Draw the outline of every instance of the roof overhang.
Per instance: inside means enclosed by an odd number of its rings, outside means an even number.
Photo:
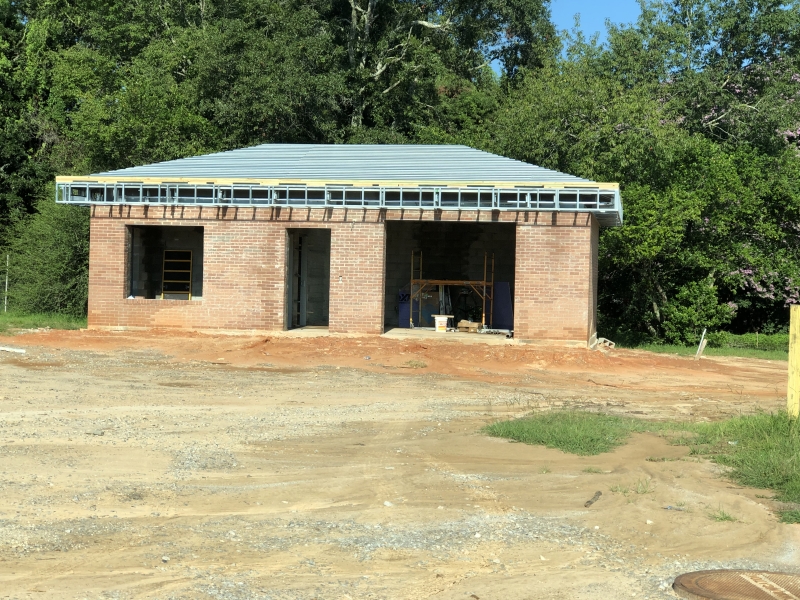
[[[623,214],[618,184],[531,182],[491,182],[471,183],[426,181],[421,183],[397,182],[368,183],[356,181],[346,182],[296,181],[204,179],[187,178],[164,181],[154,178],[86,177],[57,177],[56,202],[77,205],[247,206],[262,207],[282,206],[316,208],[411,209],[458,211],[509,211],[593,213],[601,226],[618,226],[622,224]]]

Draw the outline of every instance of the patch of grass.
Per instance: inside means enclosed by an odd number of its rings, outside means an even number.
[[[720,506],[718,509],[709,513],[709,517],[713,520],[719,522],[738,522],[738,519],[726,511]]]
[[[592,474],[602,474],[605,472],[604,471],[596,467],[589,466],[582,470],[582,472]]]
[[[631,432],[646,430],[647,423],[633,419],[593,413],[573,411],[557,411],[536,414],[516,420],[496,422],[483,428],[484,433],[492,436],[512,439],[529,444],[540,445],[579,455],[595,455],[610,451],[626,442]]]
[[[780,521],[784,523],[796,524],[800,524],[800,510],[788,510],[780,512]]]
[[[0,312],[0,334],[11,335],[15,330],[24,329],[49,328],[56,329],[68,329],[72,330],[77,329],[86,328],[87,324],[86,318],[78,318],[68,315],[53,313],[23,314],[24,313],[10,312],[6,313]]]
[[[540,474],[547,474],[551,472],[551,470],[548,465],[543,465],[539,471]]]
[[[626,442],[632,432],[657,432],[663,434],[672,444],[688,446],[693,457],[708,459],[727,468],[724,476],[741,485],[753,488],[769,489],[775,492],[773,500],[789,503],[800,503],[800,419],[792,420],[785,411],[742,416],[711,423],[662,423],[577,411],[564,411],[536,414],[517,420],[495,423],[484,428],[485,433],[530,444],[542,445],[579,455],[593,455],[609,451]],[[790,508],[779,513],[784,522],[798,522],[800,511]],[[640,480],[631,487],[635,493],[648,493],[653,484],[648,480]],[[611,491],[627,494],[631,490],[620,485],[612,487]]]
[[[736,417],[718,422],[693,424],[688,427],[695,435],[693,439],[676,440],[676,444],[689,442],[693,454],[706,457],[721,465],[728,467],[727,477],[744,486],[776,490],[776,500],[787,502],[800,502],[800,421],[790,419],[785,411]]]
[[[645,460],[649,462],[668,462],[680,460],[677,458],[658,457],[654,457],[650,456],[652,457],[647,457]]]
[[[614,493],[619,493],[621,494],[626,495],[630,492],[630,488],[621,484],[615,484],[610,487],[610,491]]]
[[[717,348],[707,347],[704,351],[703,356],[727,356],[749,358],[756,358],[768,360],[788,360],[788,352],[783,350],[762,350],[750,348],[737,348],[727,347]],[[664,344],[644,344],[631,347],[635,349],[658,353],[676,354],[684,356],[694,356],[698,347],[692,347]]]
[[[646,478],[637,480],[634,486],[634,490],[636,494],[646,494],[654,492],[654,486],[650,477]]]
[[[426,368],[429,365],[423,361],[417,360],[410,360],[403,364],[409,368],[416,369]]]

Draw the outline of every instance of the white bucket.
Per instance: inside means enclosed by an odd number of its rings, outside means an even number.
[[[435,328],[436,332],[447,332],[447,322],[450,317],[447,315],[433,315],[435,322]]]

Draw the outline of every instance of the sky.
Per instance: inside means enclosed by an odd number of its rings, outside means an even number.
[[[605,41],[605,19],[609,19],[615,23],[626,23],[635,21],[640,12],[639,6],[636,0],[551,0],[551,7],[552,19],[558,30],[566,29],[571,30],[574,24],[574,15],[580,12],[581,24],[581,29],[587,38],[596,32],[600,33],[600,41]]]

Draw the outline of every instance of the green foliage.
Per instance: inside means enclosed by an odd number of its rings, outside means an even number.
[[[61,313],[75,317],[86,315],[88,282],[88,241],[89,215],[86,208],[58,205],[48,198],[39,202],[40,211],[18,223],[7,252],[10,256],[9,281],[9,308],[15,312],[32,313]]]
[[[775,0],[708,0],[704,2],[645,0],[637,23],[610,27],[607,44],[599,45],[575,32],[556,34],[546,0],[330,1],[262,0],[106,3],[82,0],[66,3],[0,0],[0,246],[17,246],[27,227],[38,227],[37,203],[56,174],[84,174],[267,142],[394,143],[463,143],[595,180],[621,183],[626,225],[601,231],[598,293],[600,334],[630,343],[696,344],[702,330],[777,333],[788,323],[787,305],[800,301],[800,6]],[[82,224],[64,221],[78,233],[86,231]]]
[[[727,328],[738,333],[779,330],[787,321],[786,305],[800,301],[800,236],[800,161],[797,153],[800,136],[798,37],[800,18],[797,7],[769,1],[751,6],[740,20],[740,4],[715,1],[689,5],[675,1],[645,3],[641,19],[633,26],[611,27],[608,46],[600,47],[576,35],[566,37],[567,56],[525,76],[498,112],[494,135],[483,143],[487,148],[524,160],[596,180],[621,182],[626,226],[604,230],[601,234],[599,296],[601,332],[608,338],[695,344],[704,328]]]

